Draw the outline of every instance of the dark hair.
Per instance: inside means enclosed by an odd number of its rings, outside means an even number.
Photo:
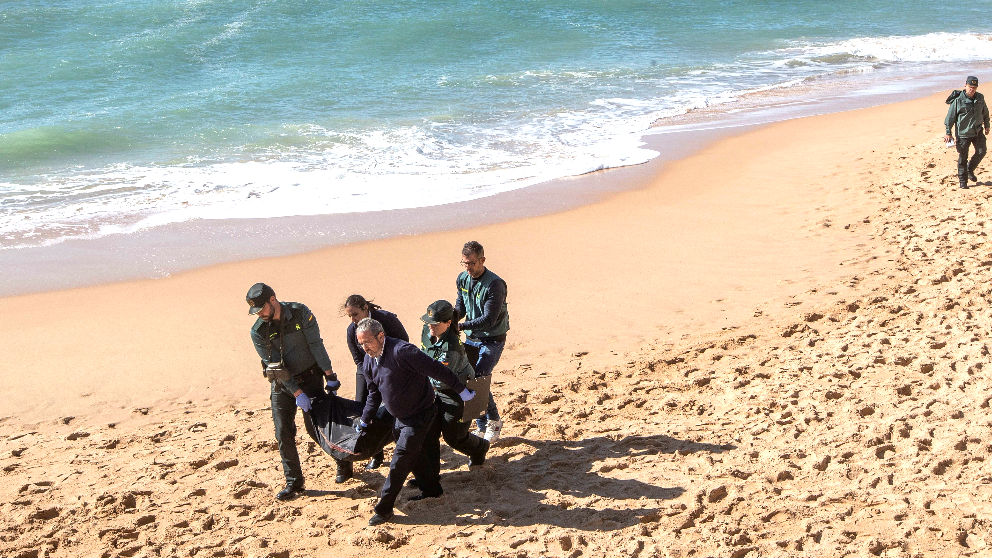
[[[465,256],[475,255],[479,257],[485,257],[484,252],[484,248],[479,242],[475,241],[469,241],[464,244],[462,251],[462,255]]]
[[[370,312],[375,309],[381,309],[381,306],[375,304],[370,300],[366,300],[362,295],[354,294],[346,298],[345,302],[341,305],[341,310],[344,311],[350,306],[369,311]]]

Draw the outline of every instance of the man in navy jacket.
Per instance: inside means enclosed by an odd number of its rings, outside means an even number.
[[[435,391],[427,378],[432,378],[453,387],[463,401],[471,400],[475,395],[444,365],[434,360],[410,343],[386,336],[381,323],[371,318],[360,320],[356,327],[356,337],[366,354],[361,368],[370,392],[358,428],[364,429],[382,403],[395,419],[394,436],[396,443],[389,471],[369,525],[378,525],[392,518],[395,501],[408,475],[412,472],[422,493],[410,500],[437,497],[443,494],[438,475],[440,456],[440,429],[435,402]]]

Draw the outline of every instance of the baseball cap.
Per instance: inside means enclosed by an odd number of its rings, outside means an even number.
[[[427,311],[420,319],[427,324],[436,324],[449,321],[454,317],[454,309],[448,301],[444,300],[438,300],[428,306]]]
[[[966,85],[978,86],[979,85],[978,78],[975,76],[968,76],[966,79]]]
[[[273,288],[263,283],[255,283],[247,292],[246,299],[250,307],[248,313],[253,315],[258,313],[274,294]]]

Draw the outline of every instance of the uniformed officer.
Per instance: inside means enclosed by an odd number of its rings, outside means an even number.
[[[462,345],[454,317],[454,308],[447,300],[438,300],[428,306],[426,312],[420,319],[424,322],[421,341],[421,350],[430,357],[448,367],[462,383],[476,376]],[[464,404],[453,387],[432,378],[430,380],[436,391],[442,437],[451,448],[470,457],[470,466],[483,465],[490,446],[490,442],[469,432],[470,422],[462,422]]]
[[[952,128],[955,128],[957,137],[955,145],[959,155],[957,168],[960,188],[967,189],[969,179],[974,182],[978,181],[975,171],[987,152],[987,143],[986,138],[990,130],[990,115],[988,107],[982,94],[977,92],[979,83],[977,76],[967,76],[965,84],[965,89],[949,97],[946,102],[950,105],[945,118],[945,142],[951,142]],[[973,144],[974,152],[969,161],[969,150]]]
[[[316,318],[305,305],[295,302],[279,302],[272,288],[264,283],[257,283],[248,290],[246,298],[249,308],[249,314],[258,316],[250,332],[254,346],[260,358],[264,375],[270,382],[271,409],[286,485],[275,497],[280,500],[290,500],[304,491],[304,479],[296,444],[296,407],[303,409],[305,428],[312,433],[313,426],[308,413],[311,407],[311,399],[326,390],[330,394],[340,386],[321,338]],[[352,476],[351,462],[338,461],[336,482],[344,482]]]
[[[509,322],[506,299],[507,295],[507,286],[504,280],[485,267],[485,256],[483,246],[474,240],[463,245],[461,264],[465,268],[456,279],[457,288],[455,310],[457,319],[466,318],[458,325],[466,334],[465,349],[478,377],[491,375],[502,354],[505,345]],[[501,432],[502,422],[491,390],[486,414],[476,421],[479,430],[484,432],[484,438],[492,444],[496,444]]]

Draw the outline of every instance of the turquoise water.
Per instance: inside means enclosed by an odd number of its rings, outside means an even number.
[[[955,4],[881,0],[875,2],[557,1],[312,2],[308,1],[62,1],[52,2],[7,1],[0,4],[0,246],[10,249],[131,231],[189,219],[310,215],[429,205],[474,198],[597,169],[639,163],[658,155],[644,147],[640,137],[654,120],[706,107],[731,109],[748,93],[884,71],[907,75],[946,67],[965,68],[992,60],[992,0]]]

